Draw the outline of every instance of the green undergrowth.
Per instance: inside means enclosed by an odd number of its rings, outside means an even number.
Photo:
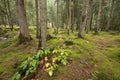
[[[99,73],[95,73],[95,77],[96,76],[98,80],[118,80],[120,79],[119,75],[120,77],[120,50],[119,45],[116,45],[116,41],[117,42],[118,42],[117,44],[120,44],[120,40],[119,42],[120,36],[118,32],[118,34],[113,33],[113,34],[106,32],[100,32],[100,34],[98,35],[94,35],[93,32],[89,32],[91,33],[85,35],[85,39],[81,39],[77,38],[76,33],[72,34],[69,36],[65,38],[66,34],[64,34],[64,38],[60,39],[63,41],[59,41],[62,43],[60,44],[65,44],[65,46],[71,50],[72,50],[72,54],[70,56],[74,61],[81,60],[90,62],[90,64],[96,65],[94,71]],[[53,40],[50,41],[54,43],[55,42],[55,44],[58,40],[56,39],[55,41]],[[64,43],[67,42],[67,45]],[[62,37],[62,34],[61,35]]]
[[[23,62],[22,63],[18,68],[18,69],[14,75],[13,74],[12,80],[28,79],[29,79],[29,75],[33,74],[33,73],[37,72],[37,68],[39,68],[39,66],[43,66],[45,69],[45,71],[47,71],[50,77],[51,76],[52,76],[54,71],[55,71],[58,66],[58,64],[63,63],[61,64],[66,65],[67,63],[67,58],[70,53],[70,52],[69,50],[61,49],[48,49],[44,50],[39,50],[36,55],[32,56],[34,57],[29,57],[28,59]]]
[[[6,76],[11,73],[13,73],[13,72],[20,63],[22,61],[26,59],[30,54],[28,53],[29,54],[24,54],[24,55],[23,57],[23,53],[17,53],[19,52],[15,53],[17,54],[10,52],[6,54],[2,54],[0,57],[0,64],[1,62],[0,67],[0,71],[1,75],[0,73],[1,77],[4,76]],[[19,57],[18,58],[18,56],[19,56]]]
[[[115,35],[111,35],[110,33],[103,32],[99,35],[97,35],[93,37],[92,36],[90,37],[90,35],[86,35],[89,37],[89,40],[91,37],[91,42],[95,43],[94,44],[93,49],[89,49],[93,52],[92,56],[93,60],[97,66],[98,67],[94,70],[97,70],[98,73],[96,75],[98,78],[98,80],[119,80],[120,78],[120,59],[119,54],[120,56],[120,50],[119,45],[116,45],[116,41],[120,35],[119,34]],[[117,44],[119,44],[118,42]]]
[[[92,65],[93,65],[93,73],[92,75],[94,76],[93,80],[95,79],[98,80],[120,80],[120,44],[120,33],[112,31],[108,32],[100,32],[99,35],[94,35],[93,33],[95,32],[90,32],[87,34],[86,34],[84,39],[79,39],[77,36],[77,32],[72,33],[68,36],[65,30],[60,30],[59,34],[54,34],[54,29],[48,29],[48,34],[52,35],[55,38],[51,38],[47,40],[47,48],[63,48],[71,50],[71,54],[67,57],[73,60],[72,61],[73,63],[77,63],[79,61],[83,61]],[[37,45],[33,45],[34,44],[38,44],[38,40],[34,37],[36,37],[35,33],[36,33],[34,28],[30,28],[30,33],[35,43],[32,43],[32,45],[28,46],[28,44],[26,47],[26,44],[22,45],[18,45],[16,46],[18,34],[19,33],[17,31],[14,33],[9,32],[8,31],[7,35],[12,35],[8,40],[2,41],[0,43],[0,78],[7,77],[5,76],[10,74],[10,78],[11,76],[12,72],[16,71],[16,69],[20,64],[20,63],[28,58],[28,56],[35,55],[35,53]],[[59,75],[63,75],[64,70],[68,70],[66,69],[67,67],[65,66],[59,66],[57,71],[55,71],[55,78],[54,76],[51,78],[50,79],[54,80],[58,80],[62,77]],[[12,36],[16,33],[17,34],[16,36]],[[47,79],[49,80],[49,78]]]
[[[16,69],[19,64],[24,60],[29,57],[29,56],[34,54],[36,47],[34,47],[35,44],[30,46],[30,47],[27,45],[26,44],[18,45],[18,36],[19,32],[14,30],[14,31],[11,32],[9,29],[8,32],[4,34],[4,35],[8,37],[8,39],[6,40],[0,41],[0,78],[3,79],[9,79]],[[32,40],[31,42],[33,42]]]

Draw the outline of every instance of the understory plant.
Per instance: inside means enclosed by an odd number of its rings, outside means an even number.
[[[42,68],[40,68],[45,70],[43,71],[45,71],[50,75],[48,76],[52,76],[54,72],[61,63],[64,65],[68,64],[67,63],[67,57],[69,56],[70,52],[69,50],[65,49],[47,49],[43,50],[39,50],[37,53],[37,54],[32,57],[28,57],[28,59],[22,62],[20,66],[18,68],[14,75],[12,76],[11,80],[18,80],[25,79],[30,75],[37,72],[37,68],[40,66],[42,66]]]

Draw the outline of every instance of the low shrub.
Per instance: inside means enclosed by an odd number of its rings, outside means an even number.
[[[50,75],[48,76],[52,76],[54,72],[57,68],[59,63],[63,63],[61,64],[66,65],[67,63],[67,58],[70,53],[70,52],[69,50],[61,49],[47,49],[45,50],[39,50],[36,55],[32,56],[34,57],[29,57],[28,59],[21,63],[21,64],[18,68],[14,75],[13,74],[12,80],[18,80],[25,79],[30,75],[36,72],[37,72],[37,68],[40,66],[42,66],[42,68],[40,68],[45,70],[43,71],[45,71]]]

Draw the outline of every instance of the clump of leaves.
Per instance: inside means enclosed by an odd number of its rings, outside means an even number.
[[[42,69],[48,73],[50,77],[51,76],[52,76],[55,70],[57,69],[58,65],[58,64],[63,63],[61,64],[66,65],[67,63],[67,58],[70,53],[70,52],[69,50],[61,49],[48,49],[44,50],[39,50],[36,55],[32,56],[34,57],[29,57],[28,59],[23,62],[22,63],[18,68],[15,74],[13,75],[12,80],[19,80],[27,78],[28,76],[36,72],[37,72],[37,68],[38,68],[40,64],[42,66],[41,70]]]

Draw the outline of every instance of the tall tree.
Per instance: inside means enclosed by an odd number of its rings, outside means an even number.
[[[8,16],[9,24],[11,31],[13,30],[13,26],[11,14],[11,7],[10,2],[11,1],[7,0],[7,4],[8,12]]]
[[[11,24],[10,23],[8,12],[7,8],[7,4],[6,0],[3,0],[3,1],[5,12],[4,16],[5,14],[5,21],[6,21],[5,25],[9,24],[7,25]]]
[[[20,40],[25,41],[27,41],[31,39],[28,28],[26,16],[26,13],[24,5],[24,0],[16,0],[17,9],[18,17],[19,24],[20,28],[20,32],[19,36]]]
[[[71,0],[69,0],[68,9],[68,21],[67,32],[68,36],[70,33],[71,21],[71,13],[72,15],[71,10]]]
[[[91,20],[93,19],[91,19],[93,14],[92,11],[92,7],[91,3],[92,5],[92,0],[90,0],[88,6],[88,11],[87,18],[86,29],[86,33],[88,33],[90,29],[91,25]]]
[[[35,0],[36,12],[36,38],[40,37],[39,36],[39,18],[38,9],[39,11],[38,6],[38,0]]]
[[[59,0],[57,0],[57,31],[56,31],[58,34],[59,22]]]
[[[45,0],[40,0],[40,33],[39,42],[38,49],[45,48],[46,46],[46,39],[47,25],[47,1]]]
[[[76,5],[75,4],[75,0],[72,0],[71,7],[71,32],[73,33],[75,21],[75,17],[74,14],[75,16],[74,12],[75,14],[74,10],[76,9],[74,9]]]
[[[97,20],[97,25],[95,27],[95,32],[97,35],[100,27],[101,19],[103,4],[104,4],[104,0],[99,0],[99,8]]]
[[[85,29],[87,17],[88,9],[89,0],[83,0],[82,13],[80,25],[78,36],[80,38],[84,38]]]
[[[113,10],[113,6],[114,0],[109,0],[108,3],[109,1],[108,5],[109,3],[109,8],[108,15],[108,19],[106,27],[106,31],[109,31],[111,19],[112,14]]]

